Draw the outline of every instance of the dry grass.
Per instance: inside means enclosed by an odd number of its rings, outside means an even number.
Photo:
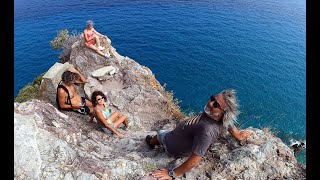
[[[165,83],[162,87],[160,84],[155,78],[156,77],[152,74],[153,75],[142,75],[142,77],[145,81],[147,83],[152,87],[160,92],[167,100],[166,109],[167,113],[170,113],[173,117],[175,119],[180,120],[184,119],[185,115],[180,111],[179,101],[178,99],[174,99],[173,92],[171,91],[166,91],[165,89],[166,85]]]

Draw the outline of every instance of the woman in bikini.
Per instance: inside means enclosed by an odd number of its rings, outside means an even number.
[[[92,114],[93,110],[92,104],[89,100],[84,97],[81,97],[77,92],[74,85],[75,83],[79,84],[83,84],[87,82],[87,81],[83,75],[79,73],[80,72],[73,67],[71,67],[63,73],[61,79],[62,79],[58,85],[57,90],[57,95],[56,99],[57,103],[59,109],[68,110],[73,110],[79,113],[84,114]]]
[[[125,136],[116,129],[122,124],[127,128],[128,126],[128,121],[127,117],[121,114],[117,111],[112,113],[110,111],[105,104],[106,97],[103,92],[99,91],[95,91],[92,93],[91,100],[94,108],[93,109],[93,113],[94,115],[97,119],[99,123],[103,126],[102,130],[105,132],[107,131],[106,127],[107,128],[113,132],[115,134],[116,134],[121,137]]]
[[[95,26],[94,25],[93,21],[89,20],[86,23],[86,27],[84,31],[85,45],[88,48],[90,48],[94,50],[99,54],[109,59],[110,55],[107,51],[107,53],[103,53],[102,50],[104,50],[104,47],[100,46],[100,43],[99,36],[107,38],[107,36],[103,35],[95,30],[93,26]]]

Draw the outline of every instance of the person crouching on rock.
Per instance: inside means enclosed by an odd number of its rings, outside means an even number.
[[[127,128],[128,128],[128,121],[127,117],[119,113],[118,111],[111,113],[109,109],[105,106],[106,97],[103,92],[99,91],[94,91],[91,96],[91,100],[93,104],[93,112],[94,116],[98,121],[103,126],[102,129],[106,134],[108,132],[107,128],[113,132],[115,134],[116,134],[121,137],[125,136],[116,129],[122,124]]]
[[[172,167],[168,169],[160,169],[153,172],[153,177],[161,179],[171,179],[177,176],[179,176],[185,173],[197,165],[205,154],[211,143],[215,142],[224,128],[228,130],[233,137],[239,141],[244,140],[249,137],[251,133],[248,130],[240,131],[233,125],[236,120],[239,113],[237,100],[235,95],[236,91],[232,89],[227,89],[216,95],[212,95],[204,108],[204,112],[189,119],[179,123],[174,130],[170,131],[164,130],[159,130],[157,135],[153,136],[148,135],[145,140],[149,147],[153,149],[157,145],[161,145],[165,148],[166,153],[177,158],[182,157],[188,157],[188,159],[181,165],[175,168]]]

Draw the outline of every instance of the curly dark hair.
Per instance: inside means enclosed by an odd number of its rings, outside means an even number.
[[[80,80],[80,78],[79,74],[72,72],[68,70],[64,72],[61,77],[62,81],[66,83],[67,84],[72,83],[78,80]]]
[[[100,95],[101,97],[102,95],[102,99],[103,97],[106,101],[106,97],[103,92],[99,91],[95,91],[92,93],[91,100],[91,101],[94,107],[98,104],[97,103],[96,97]]]

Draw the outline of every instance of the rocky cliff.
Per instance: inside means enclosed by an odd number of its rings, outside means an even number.
[[[41,87],[42,95],[41,99],[33,99],[23,103],[14,103],[14,179],[21,179],[146,179],[155,179],[150,176],[150,172],[162,167],[177,166],[187,159],[175,159],[166,155],[161,147],[151,151],[143,140],[147,134],[155,134],[159,128],[173,129],[177,122],[185,119],[171,93],[165,91],[164,87],[160,85],[149,68],[141,65],[129,58],[119,55],[111,45],[104,41],[105,51],[110,51],[112,57],[107,59],[84,47],[82,42],[78,41],[73,45],[69,62],[64,64],[59,63],[44,75]],[[298,164],[292,149],[287,146],[278,138],[266,129],[262,130],[253,128],[248,128],[253,134],[251,139],[245,143],[240,145],[227,133],[223,134],[217,143],[212,144],[205,156],[199,165],[177,179],[291,179],[305,179],[305,169]],[[61,75],[62,71],[72,64],[90,81],[78,90],[89,98],[94,90],[100,90],[106,94],[110,108],[114,111],[119,111],[127,116],[129,120],[129,129],[121,130],[126,138],[120,138],[111,134],[102,133],[96,122],[88,122],[90,117],[71,112],[57,110],[54,100],[56,85]]]

